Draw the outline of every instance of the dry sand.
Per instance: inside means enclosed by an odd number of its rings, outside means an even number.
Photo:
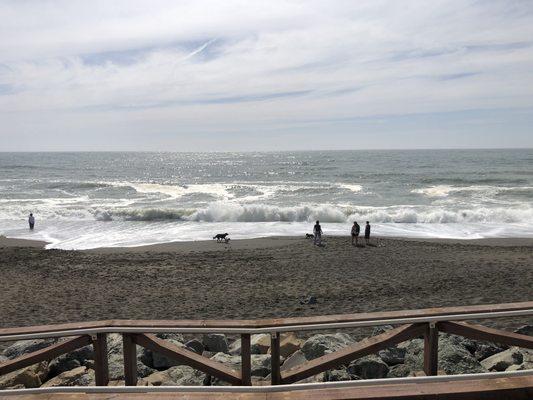
[[[314,247],[310,241],[302,238],[274,238],[231,241],[229,245],[210,242],[171,243],[144,247],[79,251],[43,250],[43,243],[0,239],[0,326],[4,327],[116,318],[170,319],[185,318],[253,318],[315,315],[456,305],[468,305],[533,300],[533,239],[502,239],[478,242],[462,241],[428,241],[381,239],[381,247],[353,248],[347,237],[329,237],[325,248]],[[314,305],[302,305],[299,300],[311,295],[316,296],[318,303]]]

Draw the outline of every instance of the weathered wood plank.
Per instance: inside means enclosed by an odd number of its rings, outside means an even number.
[[[434,376],[438,374],[438,330],[436,324],[427,324],[426,332],[424,332],[424,372],[426,376]]]
[[[276,385],[280,384],[282,380],[281,376],[280,367],[280,334],[277,332],[271,334],[271,383],[272,385]]]
[[[95,380],[96,386],[107,386],[109,382],[109,368],[108,364],[107,343],[107,335],[103,333],[98,333],[93,341],[95,368]]]
[[[482,379],[463,381],[456,381],[452,379],[441,382],[427,383],[411,383],[384,385],[373,385],[362,387],[350,387],[319,389],[310,389],[296,391],[286,390],[275,393],[258,392],[254,393],[222,392],[200,393],[196,392],[152,393],[148,391],[141,393],[81,393],[77,394],[67,393],[41,394],[31,395],[25,394],[5,396],[9,400],[133,400],[198,400],[202,399],[213,400],[329,400],[455,400],[531,400],[533,396],[533,376],[524,376],[490,379]]]
[[[205,373],[211,375],[235,385],[240,385],[242,382],[240,372],[235,371],[221,363],[214,361],[190,351],[178,347],[151,334],[134,334],[133,337],[134,342],[139,345],[149,349],[167,357],[181,362]]]
[[[533,349],[533,337],[491,328],[480,325],[463,323],[464,322],[438,322],[439,330],[444,332],[458,335],[476,340],[482,340],[531,349]]]
[[[327,370],[350,362],[355,359],[371,354],[395,344],[408,340],[423,334],[426,328],[424,324],[412,324],[401,326],[378,335],[368,338],[337,351],[312,360],[282,373],[281,380],[283,384],[293,383]]]
[[[44,348],[31,353],[26,354],[0,364],[0,376],[14,371],[43,361],[50,360],[59,356],[87,345],[91,343],[90,336],[84,335],[61,341]]]
[[[137,373],[137,367],[136,346],[134,340],[134,335],[130,334],[123,334],[123,353],[125,385],[128,386],[136,386],[138,378]]]
[[[119,333],[121,327],[143,328],[141,327],[160,328],[258,328],[330,323],[359,322],[385,319],[440,316],[450,314],[465,314],[487,312],[516,311],[533,309],[533,301],[526,302],[458,307],[432,308],[413,310],[405,310],[352,314],[348,314],[308,317],[249,320],[111,320],[26,327],[6,328],[0,329],[0,342],[3,336],[22,334],[30,334],[47,333],[58,330],[93,329],[105,327],[115,327]]]
[[[247,386],[252,386],[251,379],[251,334],[241,334],[241,369],[242,385]]]

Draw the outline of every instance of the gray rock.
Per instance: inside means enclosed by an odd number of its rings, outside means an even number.
[[[49,377],[50,378],[54,377],[66,371],[74,369],[81,366],[88,366],[88,361],[93,360],[94,356],[93,347],[89,345],[60,356],[52,360],[49,365],[50,372]]]
[[[439,338],[438,355],[438,369],[443,370],[448,374],[479,373],[488,372],[463,345],[458,343],[456,339],[443,335]],[[423,370],[423,339],[413,339],[406,347],[405,364],[414,372]]]
[[[207,351],[216,352],[228,353],[228,343],[225,335],[221,334],[207,334],[203,336],[202,342],[204,346]]]
[[[283,371],[293,368],[306,362],[307,360],[304,353],[300,350],[298,350],[288,357],[282,365],[280,369]]]
[[[338,350],[348,345],[353,343],[352,338],[346,334],[340,333],[334,334],[323,334],[315,335],[308,339],[303,345],[301,349],[307,360],[314,359]]]
[[[492,343],[479,343],[475,353],[474,354],[475,358],[479,361],[483,360],[493,355],[501,352],[507,349],[505,349],[505,348]]]
[[[378,355],[387,365],[391,366],[399,364],[403,364],[405,360],[406,349],[404,348],[391,347],[384,350],[378,351]]]
[[[0,389],[19,388],[35,388],[41,386],[47,376],[49,371],[47,362],[42,362],[19,370],[0,376]]]
[[[382,326],[377,326],[373,328],[371,336],[376,336],[380,334],[384,333],[390,330],[391,330],[395,328],[391,325],[384,325]]]
[[[9,359],[13,359],[18,357],[24,354],[30,353],[44,348],[49,346],[58,340],[54,338],[48,338],[46,339],[39,339],[18,341],[8,347],[3,351],[3,355]]]
[[[123,358],[122,354],[113,354],[108,357],[109,373],[110,380],[124,380],[124,365]],[[143,363],[137,359],[137,373],[138,377],[145,377],[155,372],[155,370],[147,366]]]
[[[163,369],[167,369],[171,367],[180,365],[181,363],[174,359],[169,358],[156,352],[152,352],[145,349],[145,353],[151,352],[152,356],[152,367],[159,370]],[[172,344],[177,347],[182,348],[184,347],[184,344],[175,339],[169,338],[164,340]],[[145,359],[149,357],[146,355],[142,358]]]
[[[201,386],[206,378],[205,374],[188,366],[180,365],[182,366],[176,366],[164,371],[157,371],[142,379],[142,383],[151,386]]]
[[[8,360],[8,358],[2,355],[0,355],[0,363],[2,363]]]
[[[371,355],[362,358],[354,361],[348,366],[347,370],[351,375],[355,375],[363,379],[373,379],[384,378],[388,375],[389,368],[385,362],[378,357]]]
[[[515,330],[514,332],[520,334],[524,335],[533,336],[533,325],[523,325]]]
[[[387,377],[390,378],[397,378],[406,377],[410,375],[411,371],[409,367],[404,364],[397,364],[399,365],[395,365],[390,368]]]
[[[354,375],[352,375],[345,369],[338,369],[336,370],[330,370],[325,372],[324,375],[323,381],[326,382],[330,382],[355,380],[359,380],[360,378]]]
[[[271,371],[271,356],[267,354],[251,354],[251,372],[252,376],[266,377]],[[241,356],[234,356],[220,352],[211,357],[212,361],[213,360],[224,364],[235,370],[240,371],[241,369]]]
[[[238,339],[229,345],[229,354],[234,355],[241,355],[241,339]]]
[[[254,354],[267,354],[267,353],[270,348],[271,342],[271,338],[269,334],[260,334],[258,335],[253,335],[251,339],[251,353]]]
[[[94,371],[83,366],[62,373],[43,384],[41,387],[70,386],[94,386],[95,380]]]
[[[514,371],[518,371],[529,370],[533,369],[533,363],[523,362],[525,363],[523,363],[519,365],[512,365],[505,370],[509,372]]]
[[[197,339],[192,339],[185,343],[185,347],[190,350],[200,355],[203,353],[204,349],[202,342]]]
[[[518,365],[522,364],[523,360],[523,355],[517,347],[512,347],[512,348],[496,354],[485,359],[480,362],[487,370],[496,371],[504,371],[512,365]]]

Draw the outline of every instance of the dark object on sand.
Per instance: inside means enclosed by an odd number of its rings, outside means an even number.
[[[217,234],[213,237],[213,241],[215,238],[217,241],[218,242],[222,241],[227,242],[229,241],[229,238],[227,238],[228,234],[229,233],[226,233],[222,234]]]
[[[306,239],[314,239],[314,235],[312,234],[306,233]]]
[[[308,305],[312,305],[317,304],[317,300],[315,296],[308,296],[308,297],[300,301],[300,304],[304,305],[304,304]]]

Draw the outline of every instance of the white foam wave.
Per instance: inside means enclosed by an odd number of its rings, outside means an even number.
[[[453,193],[462,192],[470,192],[481,193],[487,195],[493,195],[501,192],[514,191],[526,191],[533,190],[533,187],[522,186],[520,187],[491,186],[482,185],[466,186],[437,185],[436,185],[428,187],[415,189],[411,190],[411,193],[421,194],[430,197],[446,197]]]
[[[354,184],[339,184],[338,186],[341,188],[351,191],[355,193],[361,192],[363,188],[362,185]]]

